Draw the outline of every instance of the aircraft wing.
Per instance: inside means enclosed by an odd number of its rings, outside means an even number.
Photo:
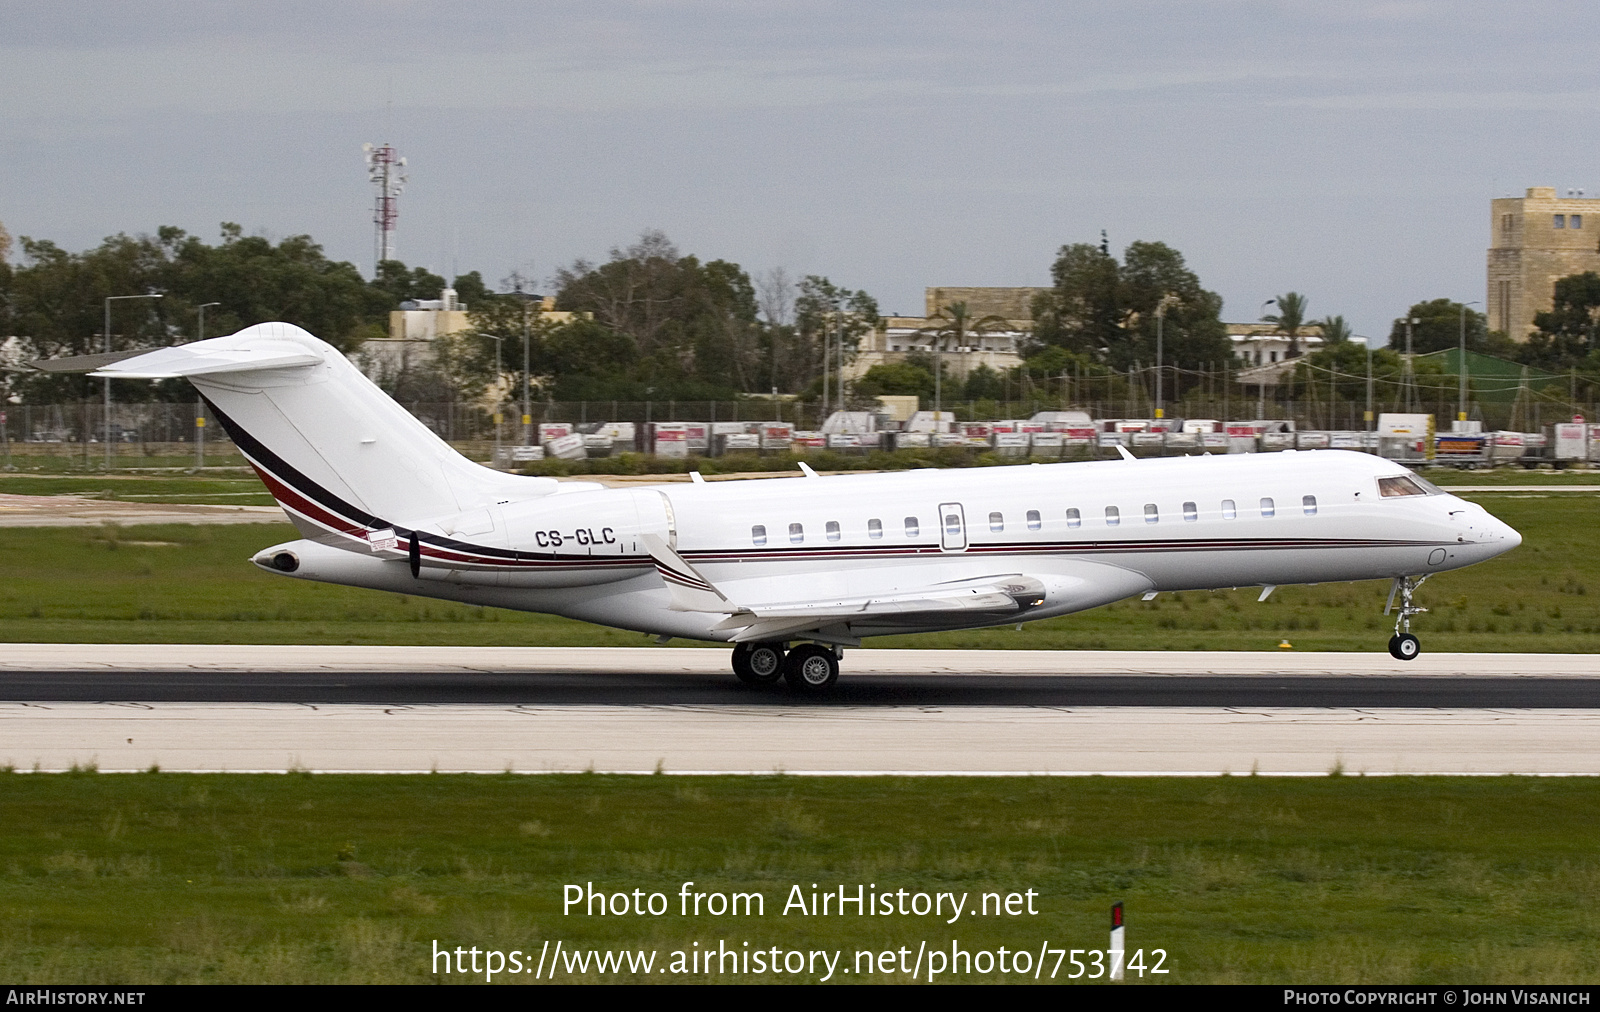
[[[1022,574],[1005,574],[932,585],[915,591],[858,598],[838,598],[738,607],[713,628],[721,630],[740,630],[732,637],[735,642],[760,641],[817,630],[842,623],[893,619],[913,623],[923,618],[947,618],[957,614],[983,614],[1001,617],[1044,603],[1046,591],[1041,580]]]
[[[712,628],[719,630],[740,630],[732,637],[735,642],[756,641],[815,631],[853,621],[895,619],[914,623],[921,617],[946,619],[956,614],[987,614],[1001,617],[1044,603],[1046,588],[1040,579],[1022,574],[998,574],[933,584],[915,590],[856,597],[834,597],[743,606],[727,597],[660,537],[648,533],[643,537],[670,592],[673,610],[718,613],[728,616]]]

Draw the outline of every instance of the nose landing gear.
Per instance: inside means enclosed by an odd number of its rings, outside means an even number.
[[[1401,597],[1394,634],[1388,644],[1391,655],[1397,659],[1407,661],[1414,659],[1420,654],[1420,640],[1410,632],[1410,620],[1413,615],[1425,613],[1429,610],[1413,604],[1413,594],[1429,576],[1424,575],[1415,577],[1411,576],[1395,578],[1384,612],[1386,616],[1393,610],[1396,596]]]

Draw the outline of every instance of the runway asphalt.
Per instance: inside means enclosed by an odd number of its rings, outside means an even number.
[[[0,650],[0,701],[227,702],[545,705],[838,705],[1439,707],[1600,708],[1600,655],[1427,654],[1408,664],[1379,653],[847,650],[836,689],[825,701],[800,698],[783,686],[749,687],[731,677],[726,648],[513,648],[134,644],[9,644]]]
[[[1473,677],[1457,678],[1288,675],[1272,676],[856,674],[841,678],[834,692],[822,700],[799,696],[782,685],[750,688],[730,675],[569,672],[506,673],[364,672],[209,672],[156,670],[135,672],[0,672],[0,701],[43,701],[422,704],[559,705],[882,706],[1323,707],[1390,708],[1600,708],[1600,679]]]
[[[0,765],[52,771],[92,765],[101,770],[401,772],[409,771],[898,774],[1296,774],[1354,773],[1600,775],[1600,655],[1429,655],[1407,665],[1380,654],[848,650],[838,690],[825,701],[798,698],[782,686],[748,688],[731,677],[725,648],[515,648],[9,644],[0,649]]]

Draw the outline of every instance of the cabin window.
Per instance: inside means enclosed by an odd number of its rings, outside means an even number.
[[[881,539],[883,536],[883,529],[881,520],[877,519],[869,519],[867,526],[869,539]]]
[[[904,521],[905,537],[912,538],[918,537],[920,532],[918,518],[912,516],[904,517]]]
[[[1237,515],[1237,508],[1234,500],[1226,499],[1221,502],[1221,510],[1223,519],[1230,520],[1235,519]]]
[[[1182,504],[1183,513],[1183,517],[1186,522],[1195,522],[1198,518],[1198,513],[1197,504],[1191,501],[1187,501]]]
[[[751,530],[752,543],[756,546],[764,546],[767,542],[767,532],[764,525],[754,525]]]
[[[1105,508],[1105,519],[1106,525],[1111,527],[1118,526],[1120,522],[1120,514],[1118,508],[1114,506],[1109,506]]]
[[[1042,528],[1042,519],[1039,510],[1028,510],[1026,516],[1028,530],[1037,531]]]
[[[1260,515],[1264,518],[1272,518],[1275,514],[1275,505],[1274,500],[1270,497],[1264,497],[1260,499]]]
[[[989,515],[989,525],[991,532],[999,533],[1004,531],[1004,523],[1003,514],[999,512],[991,512]]]
[[[1302,499],[1303,513],[1308,516],[1314,516],[1317,512],[1317,501],[1315,495],[1305,495]]]
[[[791,523],[789,526],[789,541],[796,544],[803,543],[804,539],[804,533],[803,524],[799,523]]]
[[[1159,522],[1159,511],[1157,505],[1152,503],[1148,503],[1144,505],[1144,519],[1147,524],[1154,524]]]
[[[1398,476],[1378,478],[1378,486],[1381,497],[1398,497],[1428,494],[1422,484],[1411,476]]]
[[[1081,515],[1079,509],[1075,508],[1070,508],[1066,510],[1066,519],[1069,528],[1077,528],[1081,526]]]
[[[828,521],[825,526],[826,540],[836,542],[841,539],[841,528],[839,522],[835,521]]]

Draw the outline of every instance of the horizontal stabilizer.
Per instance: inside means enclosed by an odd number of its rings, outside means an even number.
[[[252,335],[247,331],[236,335],[156,350],[102,366],[92,376],[107,378],[158,379],[256,371],[318,365],[324,359],[302,342],[272,336],[268,324],[250,330],[265,332]]]
[[[66,374],[79,373],[90,373],[118,362],[147,353],[143,350],[109,352],[27,361],[28,366],[45,372]]]

